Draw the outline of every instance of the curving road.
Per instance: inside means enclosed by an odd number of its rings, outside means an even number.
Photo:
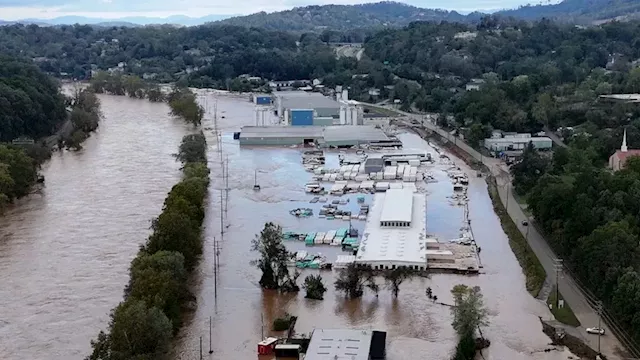
[[[531,225],[527,227],[522,225],[523,220],[531,222],[511,192],[511,177],[507,166],[501,160],[484,156],[458,138],[429,121],[425,120],[425,116],[407,113],[384,106],[368,104],[369,106],[393,110],[411,120],[417,120],[425,128],[438,134],[442,137],[452,142],[459,148],[466,152],[489,168],[498,184],[500,199],[507,209],[509,215],[517,225],[522,234],[527,238],[530,246],[542,264],[547,274],[548,280],[556,286],[556,256],[536,227]],[[582,289],[570,275],[565,272],[559,278],[557,284],[564,299],[569,304],[582,325],[577,330],[585,342],[594,349],[598,351],[598,336],[586,333],[586,327],[598,327],[598,312],[596,308],[595,299]],[[608,359],[615,360],[627,359],[624,354],[624,348],[605,322],[606,315],[601,324],[607,335],[600,337],[600,350]],[[407,121],[405,125],[412,126],[411,122]]]

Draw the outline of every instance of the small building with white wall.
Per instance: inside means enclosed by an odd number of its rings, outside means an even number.
[[[491,138],[484,139],[484,147],[491,151],[497,151],[501,152],[503,151],[524,150],[530,142],[535,149],[542,150],[551,149],[553,144],[552,140],[548,137],[532,137],[531,134],[523,133],[507,133],[500,137],[499,136],[500,132],[494,132]]]

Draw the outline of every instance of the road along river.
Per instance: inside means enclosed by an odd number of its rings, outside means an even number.
[[[440,360],[448,358],[455,346],[456,337],[451,325],[450,309],[431,302],[425,295],[425,287],[430,286],[441,302],[451,303],[450,288],[459,283],[481,286],[489,313],[489,325],[482,331],[491,341],[491,347],[483,352],[485,359],[504,360],[532,359],[547,360],[569,359],[570,353],[563,348],[545,352],[550,340],[542,333],[538,315],[548,320],[551,316],[545,305],[529,295],[525,288],[525,278],[494,212],[484,179],[478,177],[459,160],[454,161],[469,174],[471,181],[468,192],[470,217],[477,242],[482,248],[483,274],[473,277],[457,275],[433,274],[429,279],[418,279],[403,283],[396,301],[384,287],[378,298],[367,292],[362,299],[348,300],[333,290],[334,274],[326,271],[321,272],[328,290],[323,301],[305,300],[304,293],[283,295],[261,290],[258,285],[259,272],[248,263],[258,255],[250,252],[250,242],[268,220],[279,223],[287,230],[314,231],[328,231],[345,225],[314,217],[300,220],[288,214],[289,209],[308,206],[310,197],[304,193],[303,186],[312,176],[301,167],[300,150],[289,148],[240,148],[232,136],[241,126],[255,124],[254,107],[246,98],[217,96],[218,126],[222,131],[222,158],[229,158],[229,196],[224,237],[220,235],[220,191],[224,188],[217,137],[211,130],[214,126],[210,119],[203,124],[211,148],[209,156],[212,178],[205,222],[205,253],[192,285],[198,302],[197,310],[181,330],[176,346],[175,358],[184,360],[199,359],[199,338],[203,338],[205,359],[256,359],[256,343],[261,340],[262,328],[268,334],[272,320],[286,312],[299,316],[296,331],[309,334],[314,328],[370,328],[388,331],[388,360],[398,360],[412,358]],[[453,192],[444,170],[446,166],[435,165],[432,172],[439,181],[428,185],[427,210],[427,232],[446,240],[457,237],[463,216],[463,208],[450,205],[448,198]],[[412,133],[399,136],[407,148],[423,148],[435,154],[433,147]],[[213,266],[214,238],[220,242],[220,265],[216,297]],[[339,250],[329,247],[313,247],[310,251],[325,253],[331,262]],[[209,354],[209,318],[213,324],[211,341],[214,354]],[[260,192],[252,190],[256,168]],[[294,249],[304,248],[304,244],[286,244]],[[213,95],[208,96],[209,107],[214,101]],[[303,272],[300,281],[313,270]],[[354,226],[362,226],[362,222],[354,222]]]
[[[0,360],[40,360],[81,359],[89,353],[91,339],[108,324],[110,310],[122,300],[124,286],[128,281],[128,268],[139,247],[149,234],[150,220],[160,212],[166,194],[180,178],[179,164],[172,155],[176,152],[182,136],[194,128],[168,116],[169,108],[164,104],[113,96],[101,96],[103,119],[97,132],[84,143],[84,149],[78,152],[57,152],[44,166],[42,173],[47,180],[43,193],[20,200],[0,221]]]

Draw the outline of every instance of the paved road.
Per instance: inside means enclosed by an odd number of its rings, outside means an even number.
[[[420,121],[424,127],[441,135],[469,154],[489,168],[491,172],[496,178],[498,185],[500,198],[508,213],[524,236],[528,236],[528,242],[543,266],[551,283],[556,285],[555,266],[556,256],[535,226],[522,226],[522,220],[528,220],[530,225],[531,222],[511,193],[511,178],[506,164],[498,159],[485,157],[458,138],[453,136],[430,121],[423,121],[423,116],[395,110],[408,118]],[[578,329],[584,340],[594,349],[598,350],[598,336],[587,334],[585,328],[598,326],[598,317],[597,312],[570,275],[565,273],[561,275],[558,282],[560,291],[565,301],[569,304],[582,325]],[[623,348],[618,340],[603,321],[601,325],[606,331],[606,335],[601,337],[600,351],[611,360],[618,360],[622,359],[619,355]],[[379,107],[383,106],[371,105]]]
[[[563,140],[559,137],[552,131],[549,128],[545,127],[543,129],[545,133],[556,145],[566,148],[568,146],[562,141]]]

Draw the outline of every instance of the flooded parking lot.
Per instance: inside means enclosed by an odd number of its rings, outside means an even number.
[[[258,285],[259,271],[248,263],[258,255],[250,252],[250,242],[269,220],[280,224],[285,231],[327,231],[348,227],[348,221],[320,219],[317,215],[322,204],[309,204],[312,195],[304,193],[304,184],[311,180],[312,174],[304,170],[301,163],[301,149],[282,147],[241,148],[232,138],[242,125],[254,125],[253,104],[244,99],[219,97],[217,105],[219,113],[218,126],[222,131],[222,158],[229,158],[229,196],[224,236],[220,234],[220,192],[224,187],[217,140],[211,119],[206,122],[210,152],[209,157],[212,179],[205,223],[205,253],[193,285],[199,306],[190,320],[181,331],[177,343],[176,358],[185,359],[198,359],[200,336],[208,350],[210,316],[213,324],[212,354],[204,353],[207,359],[251,359],[257,357],[256,345],[269,331],[273,319],[287,312],[298,316],[297,333],[309,333],[315,328],[362,328],[388,331],[388,360],[415,359],[447,359],[456,343],[449,308],[434,303],[425,296],[425,288],[429,286],[442,302],[451,303],[450,288],[459,283],[481,287],[490,314],[489,325],[482,333],[491,340],[491,347],[483,352],[485,359],[537,359],[554,360],[567,359],[568,353],[562,350],[547,351],[549,339],[542,333],[538,317],[549,318],[550,314],[545,305],[532,297],[526,292],[524,276],[495,214],[483,178],[479,178],[459,160],[453,159],[469,175],[468,198],[469,217],[475,238],[482,251],[483,272],[476,276],[433,274],[428,278],[417,278],[403,283],[397,301],[383,285],[379,297],[367,292],[361,299],[348,300],[333,290],[335,275],[333,271],[303,270],[299,283],[307,274],[320,272],[328,289],[323,301],[304,299],[304,290],[297,294],[281,294],[271,291],[262,291]],[[434,164],[430,171],[437,182],[427,184],[427,232],[443,240],[459,238],[465,207],[450,204],[453,188],[446,171],[451,164]],[[331,261],[342,252],[339,247],[325,246],[305,247],[303,242],[290,241],[285,244],[292,250],[304,249],[313,252],[320,252]],[[416,135],[407,133],[399,135],[405,147],[425,149],[438,158],[436,150]],[[220,264],[216,296],[213,265],[214,237],[220,242]],[[314,217],[298,218],[288,213],[293,208],[313,208]],[[327,167],[336,162],[338,153],[327,152]],[[365,222],[354,220],[351,225],[361,230]],[[260,191],[253,190],[255,169]],[[356,206],[356,195],[350,195],[350,206]],[[370,203],[372,196],[366,195],[364,203]]]

